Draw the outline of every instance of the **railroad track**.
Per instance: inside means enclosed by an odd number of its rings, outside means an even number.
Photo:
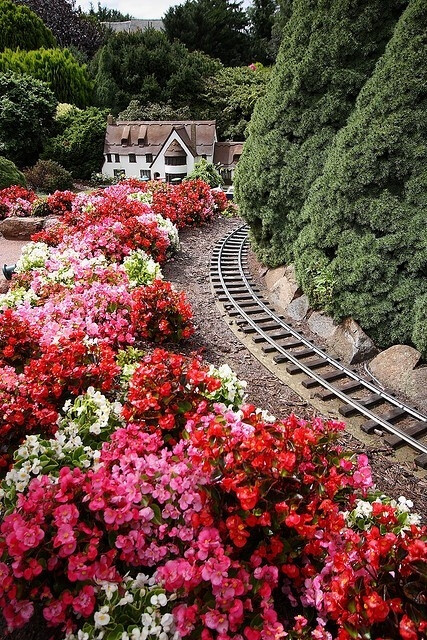
[[[339,399],[339,412],[345,418],[360,414],[364,419],[360,428],[366,433],[380,433],[387,445],[395,449],[409,446],[414,452],[416,466],[427,470],[427,417],[415,409],[406,405],[368,379],[332,357],[311,343],[288,323],[263,296],[250,274],[247,261],[249,247],[247,226],[243,225],[219,241],[213,251],[210,268],[211,284],[214,292],[230,316],[244,333],[250,335],[253,341],[260,346],[265,354],[270,354],[277,365],[286,367],[287,375],[303,374],[302,386],[308,389],[318,390],[316,394],[324,401]]]

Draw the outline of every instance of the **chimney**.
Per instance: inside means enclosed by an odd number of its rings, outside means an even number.
[[[116,124],[116,122],[114,116],[112,114],[108,114],[107,119],[107,123],[108,125],[112,125]]]
[[[191,135],[190,137],[192,146],[195,153],[197,154],[196,143],[196,126],[195,122],[192,122],[191,125]]]

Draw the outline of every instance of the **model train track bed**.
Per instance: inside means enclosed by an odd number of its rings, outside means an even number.
[[[410,447],[414,452],[414,463],[422,469],[427,469],[427,417],[414,408],[407,405],[366,378],[321,350],[294,329],[273,307],[263,296],[250,273],[247,260],[249,247],[247,226],[243,225],[223,238],[216,244],[211,258],[210,277],[213,290],[218,299],[242,332],[250,336],[263,352],[270,355],[278,367],[285,367],[288,375],[303,374],[302,386],[314,390],[323,402],[338,399],[340,403],[339,412],[345,419],[357,414],[365,417],[360,428],[366,433],[383,435],[385,443],[395,449]]]

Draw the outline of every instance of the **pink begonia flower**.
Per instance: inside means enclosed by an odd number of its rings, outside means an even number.
[[[227,617],[223,614],[216,610],[210,610],[203,616],[204,622],[206,626],[221,633],[227,632],[229,625]]]
[[[204,564],[202,570],[202,578],[207,581],[209,581],[214,585],[218,585],[222,583],[223,578],[227,576],[227,572],[231,564],[231,561],[229,557],[224,555],[220,556],[216,557],[210,557]]]

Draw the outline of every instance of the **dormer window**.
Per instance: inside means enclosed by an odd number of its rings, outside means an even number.
[[[124,126],[122,131],[121,142],[122,145],[125,146],[129,144],[130,130],[130,126],[126,125],[128,126]]]

